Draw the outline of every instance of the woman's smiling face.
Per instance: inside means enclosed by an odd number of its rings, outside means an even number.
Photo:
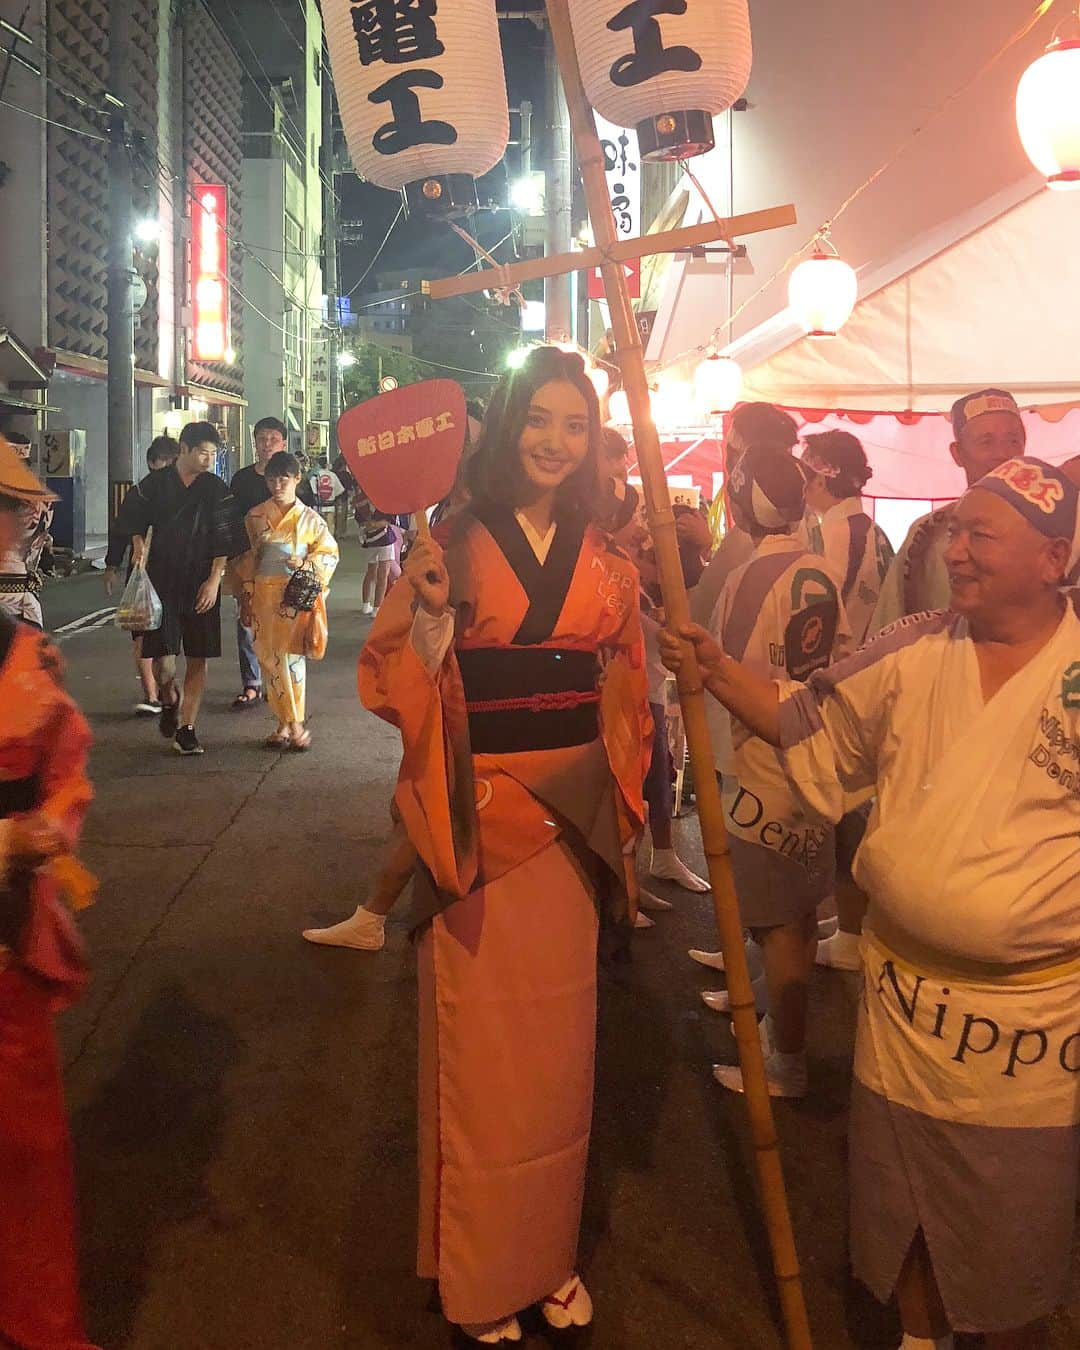
[[[533,394],[523,430],[518,443],[518,455],[526,482],[533,490],[544,493],[554,491],[579,468],[586,458],[589,448],[589,419],[586,399],[572,382],[557,379],[540,386]]]

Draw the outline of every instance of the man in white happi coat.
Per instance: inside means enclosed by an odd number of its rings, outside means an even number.
[[[730,744],[720,749],[719,774],[734,877],[742,919],[761,949],[769,1011],[767,1077],[770,1095],[799,1098],[807,1092],[806,1041],[807,989],[817,943],[816,909],[834,893],[835,843],[832,827],[808,815],[788,784],[780,754],[713,700],[707,712],[730,722]],[[752,557],[728,576],[710,626],[726,651],[764,678],[804,681],[852,645],[837,582],[820,556],[808,551],[801,538],[806,481],[798,463],[787,451],[749,448],[729,475],[726,491],[732,519],[753,541]],[[716,1065],[714,1075],[722,1085],[741,1092],[743,1084],[738,1066]],[[726,990],[704,994],[706,1003],[720,1012],[729,1009]]]
[[[721,653],[702,628],[687,625],[708,690],[782,751],[787,775],[808,810],[826,821],[840,817],[846,793],[871,788],[877,796],[854,874],[869,896],[850,1129],[852,1256],[855,1272],[882,1300],[897,1292],[908,1350],[952,1346],[952,1331],[983,1333],[993,1350],[1045,1347],[1045,1320],[1066,1291],[1076,1210],[1080,1105],[1080,625],[1076,597],[1060,585],[1077,558],[1078,488],[1060,471],[1034,458],[1014,458],[989,473],[956,504],[946,553],[952,610],[900,621],[851,658],[813,676],[805,687],[763,680]],[[665,633],[665,662],[677,669],[683,648]]]
[[[949,503],[914,522],[886,577],[869,630],[871,635],[906,615],[947,608],[950,602],[949,574],[944,558],[953,503]],[[1015,398],[1005,390],[989,388],[972,393],[957,400],[950,411],[955,441],[950,446],[950,455],[964,473],[969,487],[1008,459],[1025,454],[1026,432]]]
[[[862,445],[856,436],[840,429],[804,436],[804,449],[800,462],[807,479],[806,502],[819,518],[815,544],[838,583],[855,647],[861,646],[865,640],[894,551],[886,535],[864,508],[861,493],[873,474]],[[818,943],[815,964],[848,971],[860,970],[860,937],[866,898],[852,879],[853,860],[865,832],[866,809],[856,809],[847,814],[837,826],[836,902],[838,930]]]

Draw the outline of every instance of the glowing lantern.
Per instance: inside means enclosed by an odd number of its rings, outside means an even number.
[[[665,375],[660,377],[650,399],[654,420],[658,426],[668,429],[691,424],[694,419],[689,382],[675,376]]]
[[[707,4],[689,4],[672,0],[569,0],[569,8],[584,82],[589,99],[604,118],[620,126],[637,129],[641,156],[647,160],[684,158],[705,152],[714,147],[713,117],[729,108],[744,92],[753,62],[748,0],[712,0]]]
[[[1017,125],[1023,148],[1035,167],[1046,179],[1050,189],[1065,190],[1080,188],[1080,27],[1078,23],[1076,36],[1055,39],[1046,52],[1027,68],[1019,82],[1016,98]]]
[[[383,0],[325,0],[323,11],[333,73],[348,149],[361,176],[386,189],[403,189],[410,204],[443,211],[476,205],[475,180],[502,159],[509,137],[509,116],[496,9],[488,0],[457,0],[439,5],[432,0],[413,0],[408,4],[388,4]]]
[[[619,426],[629,425],[631,420],[628,397],[625,390],[619,389],[610,395],[608,402],[608,420]]]
[[[789,277],[789,305],[811,338],[834,337],[850,316],[857,299],[858,285],[854,269],[835,254],[818,251],[798,264]]]
[[[698,366],[694,375],[695,395],[701,411],[705,416],[715,416],[728,412],[734,407],[742,392],[743,374],[741,367],[734,359],[710,352]]]
[[[610,377],[608,371],[601,365],[591,365],[587,370],[588,377],[596,390],[598,399],[602,402],[610,385]]]

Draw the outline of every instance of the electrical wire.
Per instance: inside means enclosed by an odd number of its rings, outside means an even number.
[[[357,282],[339,298],[348,300],[360,287],[371,273],[397,225],[404,215],[405,207],[403,201],[367,267]]]
[[[39,114],[1,97],[0,104],[50,126],[74,134],[79,135],[98,142],[107,143],[108,138],[103,135],[84,130]]]

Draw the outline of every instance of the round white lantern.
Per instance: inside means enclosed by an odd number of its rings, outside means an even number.
[[[856,302],[858,293],[857,277],[853,268],[839,257],[822,252],[817,252],[797,265],[790,275],[788,293],[789,305],[811,338],[834,337],[850,316]]]
[[[598,398],[602,403],[611,383],[610,376],[606,368],[598,364],[592,364],[587,369],[587,376],[595,388]]]
[[[409,203],[439,210],[476,203],[474,179],[491,170],[503,157],[509,136],[509,116],[496,8],[489,0],[452,0],[452,4],[425,0],[393,5],[373,0],[324,0],[323,11],[328,45],[346,140],[354,165],[363,178],[387,189],[404,189]]]
[[[705,357],[695,371],[694,382],[696,399],[702,413],[706,416],[716,416],[730,411],[738,401],[742,391],[744,373],[736,360],[716,354],[710,354]]]
[[[643,159],[679,159],[706,152],[714,146],[713,117],[725,111],[744,93],[753,60],[748,0],[709,0],[708,4],[671,0],[663,4],[644,0],[568,0],[585,89],[592,104],[608,121],[637,130]]]
[[[1023,148],[1036,169],[1045,177],[1050,188],[1058,190],[1080,189],[1080,37],[1055,42],[1024,73],[1017,88],[1016,107],[1018,129]]]
[[[630,425],[631,420],[628,397],[626,391],[620,388],[611,394],[608,401],[608,421],[618,426]]]

